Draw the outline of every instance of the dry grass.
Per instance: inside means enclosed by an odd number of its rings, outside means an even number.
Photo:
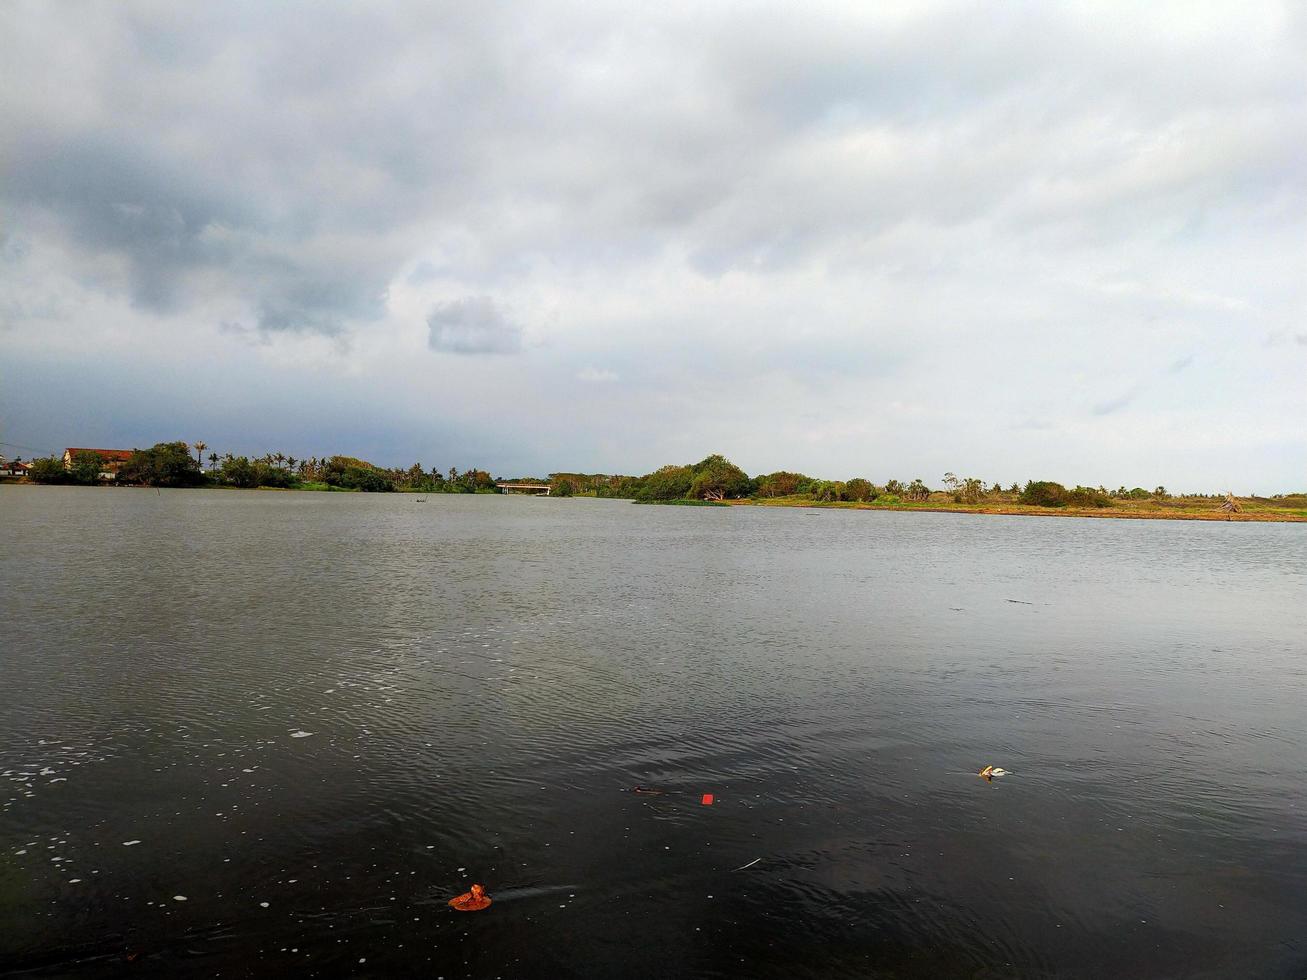
[[[1236,498],[1243,511],[1239,513],[1228,513],[1221,508],[1222,501],[1208,498],[1182,498],[1114,501],[1113,506],[1104,508],[1049,508],[1019,504],[1013,494],[991,495],[978,504],[956,504],[944,494],[935,493],[928,501],[891,504],[841,502],[821,503],[799,496],[752,500],[733,500],[728,502],[736,506],[768,506],[899,511],[913,511],[1051,517],[1080,517],[1116,519],[1229,521],[1234,522],[1307,522],[1307,495],[1278,498]]]

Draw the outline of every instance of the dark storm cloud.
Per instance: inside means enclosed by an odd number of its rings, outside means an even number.
[[[494,354],[515,353],[521,349],[522,332],[520,327],[508,319],[488,296],[466,298],[438,305],[428,314],[429,344],[432,350],[458,354]]]

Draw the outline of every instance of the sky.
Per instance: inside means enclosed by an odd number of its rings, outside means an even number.
[[[946,470],[986,480],[1271,493],[1307,489],[1307,7],[1294,3],[473,3],[10,3],[0,15],[0,449],[9,457],[70,446],[125,447],[201,439],[217,452],[356,455],[384,465],[475,466],[506,476],[568,471],[640,473],[722,452],[752,474],[785,468],[833,479],[940,479]]]

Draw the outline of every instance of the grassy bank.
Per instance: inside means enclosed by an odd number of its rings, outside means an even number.
[[[741,499],[728,502],[733,506],[797,507],[819,509],[910,511],[1029,516],[1106,518],[1110,519],[1197,520],[1244,522],[1307,522],[1307,498],[1287,498],[1277,501],[1261,498],[1237,498],[1243,511],[1235,513],[1223,511],[1218,500],[1198,499],[1116,501],[1110,507],[1044,507],[1024,505],[1017,502],[1014,495],[1000,495],[975,504],[955,503],[944,494],[935,494],[935,499],[889,503],[865,502],[816,502],[802,495],[764,499]]]
[[[633,503],[645,505],[726,507],[738,503],[748,503],[752,501],[734,501],[728,502],[693,499],[671,499],[669,500],[634,500]]]

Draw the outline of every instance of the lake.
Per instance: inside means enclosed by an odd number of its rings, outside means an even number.
[[[1305,976],[1307,966],[1307,526],[770,509],[649,507],[591,499],[2,487],[0,499],[0,969],[38,976],[271,976],[582,977]],[[483,912],[457,913],[446,902],[482,882],[495,903]],[[975,774],[989,763],[1011,772],[989,783]]]

